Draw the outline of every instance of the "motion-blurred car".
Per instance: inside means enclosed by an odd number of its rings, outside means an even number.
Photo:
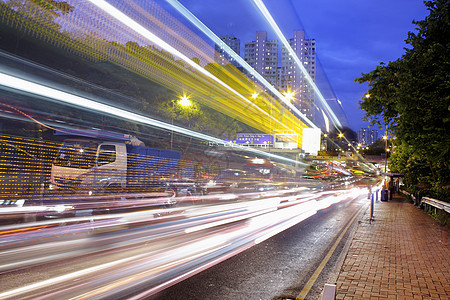
[[[275,185],[272,180],[264,178],[253,172],[246,171],[234,169],[228,169],[222,171],[216,178],[216,179],[209,182],[203,187],[204,193],[225,192],[241,192],[258,191],[275,189]]]

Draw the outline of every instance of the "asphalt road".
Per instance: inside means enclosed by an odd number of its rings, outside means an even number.
[[[71,297],[128,299],[132,293],[136,293],[136,299],[202,299],[301,299],[307,295],[306,299],[318,299],[324,283],[333,283],[339,269],[342,250],[354,224],[355,217],[369,207],[367,198],[362,196],[355,199],[347,198],[352,194],[345,191],[326,192],[319,200],[306,200],[310,192],[295,194],[295,199],[300,198],[300,203],[294,202],[289,191],[279,191],[267,198],[248,201],[226,202],[220,205],[181,206],[171,212],[164,210],[146,211],[126,214],[119,218],[113,215],[91,221],[93,217],[82,217],[88,222],[79,222],[69,225],[59,226],[42,229],[37,227],[24,232],[8,232],[0,241],[1,248],[0,255],[0,298],[17,299],[33,299],[40,296],[49,299],[73,299]],[[188,274],[198,274],[151,296],[144,294],[160,291],[159,284],[167,286],[179,276],[186,278]],[[304,215],[311,216],[296,225],[297,219]],[[280,204],[280,199],[291,199]],[[280,232],[286,225],[293,226]]]
[[[146,299],[152,300],[165,299],[190,299],[194,300],[209,299],[231,299],[235,300],[244,299],[248,300],[296,299],[302,291],[307,293],[305,299],[319,299],[325,283],[333,283],[336,277],[344,256],[346,243],[353,232],[355,214],[361,213],[368,208],[369,202],[365,196],[357,199],[349,200],[339,203],[319,212],[315,215],[295,226],[227,260],[165,290]],[[333,253],[319,276],[314,274],[329,253]],[[303,290],[311,278],[314,283],[311,289]],[[331,249],[342,233],[345,233],[335,249]]]

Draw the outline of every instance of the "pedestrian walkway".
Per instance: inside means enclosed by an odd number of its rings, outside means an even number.
[[[450,299],[450,246],[448,242],[448,233],[441,225],[422,210],[404,200],[402,195],[396,195],[390,202],[376,202],[374,206],[374,221],[370,222],[370,211],[368,210],[357,226],[346,257],[340,271],[337,281],[336,299]]]

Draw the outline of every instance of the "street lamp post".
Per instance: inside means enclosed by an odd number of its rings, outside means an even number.
[[[385,173],[387,173],[387,158],[389,150],[388,147],[388,138],[387,133],[384,137],[383,135],[383,139],[385,140]]]
[[[174,102],[172,99],[171,103],[172,101],[172,107],[171,120],[172,128],[171,133],[170,150],[173,150],[173,127],[174,121],[173,123],[174,115]]]
[[[188,96],[184,95],[183,95],[180,100],[177,101],[177,103],[184,107],[188,107],[192,105],[192,102],[190,101]],[[172,101],[172,126],[174,123],[175,106],[175,102],[173,99]],[[173,145],[173,130],[172,128],[171,137],[171,142],[170,140],[171,149],[172,151]]]
[[[328,139],[328,134],[325,133],[323,136],[324,137],[323,142],[323,144],[321,145],[325,146],[323,150],[328,151],[328,144],[327,137]]]
[[[344,138],[344,134],[343,133],[339,133],[338,135],[339,139],[339,148],[340,146],[341,150],[343,150],[342,147],[343,149],[342,140],[343,136]]]

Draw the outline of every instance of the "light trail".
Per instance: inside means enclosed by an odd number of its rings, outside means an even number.
[[[177,0],[165,0],[170,4],[176,9],[184,16],[193,24],[209,37],[212,41],[221,47],[243,67],[252,75],[256,77],[263,85],[275,95],[293,111],[312,128],[319,128],[302,113],[283,95],[271,84],[262,76],[256,71],[243,59],[238,55],[227,45],[212,31],[205,25],[202,22]]]
[[[145,290],[150,294],[179,281],[187,275],[191,276],[255,245],[293,226],[314,215],[319,211],[352,196],[356,197],[365,191],[361,189],[333,191],[340,195],[332,199],[324,193],[307,192],[293,195],[293,191],[285,190],[273,191],[265,198],[249,201],[242,195],[244,201],[211,205],[200,205],[192,209],[184,209],[176,208],[179,214],[171,214],[172,209],[167,209],[167,217],[149,222],[147,212],[139,212],[120,214],[113,219],[111,230],[104,231],[104,221],[97,222],[96,217],[89,223],[66,225],[63,229],[53,228],[37,230],[33,232],[20,234],[15,241],[7,237],[0,237],[0,256],[10,265],[0,265],[0,269],[14,267],[15,262],[22,263],[25,258],[27,262],[22,268],[33,267],[34,264],[46,262],[54,276],[42,281],[40,276],[35,277],[26,269],[30,284],[19,286],[10,285],[10,289],[0,290],[0,297],[6,299],[46,296],[76,298],[87,296],[104,298],[113,297],[119,293],[124,296]],[[58,272],[49,267],[53,266],[58,267],[58,261],[73,260],[79,270]],[[283,207],[279,201],[283,196],[297,195],[298,199],[289,206]],[[53,261],[46,260],[49,253]],[[88,261],[80,258],[90,256]],[[236,219],[237,214],[243,216]]]
[[[75,95],[40,84],[29,81],[0,72],[0,85],[32,94],[55,100],[74,106],[96,111],[140,123],[167,130],[171,130],[175,132],[202,140],[224,145],[229,143],[221,139],[187,129],[157,120],[141,115],[114,107]],[[252,148],[236,145],[232,145],[237,149],[280,160],[301,165],[307,165],[307,164],[284,157]]]
[[[337,117],[328,104],[320,91],[314,81],[308,73],[300,60],[297,56],[287,40],[284,36],[276,22],[274,20],[270,13],[267,9],[262,0],[252,0],[259,9],[274,30],[278,37],[280,39],[284,46],[289,52],[291,56],[301,70],[308,82],[313,88],[315,92],[319,97],[320,100],[332,118],[334,122],[337,127],[342,127],[342,125]]]
[[[90,2],[109,15],[145,38],[161,47],[161,48],[175,56],[180,58],[190,66],[204,75],[221,85],[248,104],[280,125],[285,127],[287,131],[292,131],[287,126],[269,114],[236,91],[228,85],[216,77],[179,51],[158,37],[134,20],[107,2],[102,0],[88,0]]]
[[[63,35],[49,25],[46,19],[37,13],[32,13],[25,19],[7,15],[7,21],[16,25],[19,31],[31,31],[36,38],[48,40],[65,50],[89,59],[107,61],[145,78],[149,79],[178,93],[181,89],[195,95],[198,102],[263,132],[270,133],[283,133],[290,132],[301,136],[303,128],[308,126],[281,102],[268,95],[256,99],[247,97],[254,92],[256,82],[252,82],[239,71],[220,67],[216,68],[213,63],[204,66],[204,70],[197,64],[193,65],[190,59],[184,61],[175,56],[156,44],[149,43],[149,39],[143,36],[99,9],[88,1],[78,3],[73,12],[57,19],[71,35]],[[155,3],[119,3],[114,5],[124,11],[131,19],[139,20],[139,24],[161,40],[165,37],[164,41],[186,57],[198,57],[188,55],[196,53],[205,59],[205,53],[211,49],[200,49],[208,43],[199,43],[199,38]],[[235,93],[204,74],[199,72],[197,68],[209,73],[228,85]],[[31,12],[39,11],[39,6],[33,5]],[[108,26],[95,26],[99,23]],[[123,44],[127,41],[133,45]]]
[[[130,257],[89,268],[81,270],[75,272],[52,278],[12,290],[6,292],[0,293],[0,298],[13,297],[21,294],[27,292],[37,289],[47,287],[47,286],[62,282],[69,280],[74,280],[82,276],[87,276],[88,274],[116,266],[120,264],[138,259],[145,256],[144,254],[140,254],[133,257]]]

